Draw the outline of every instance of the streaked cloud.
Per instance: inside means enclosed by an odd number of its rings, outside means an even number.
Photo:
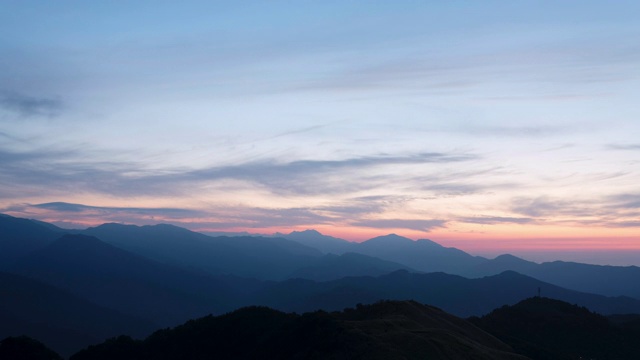
[[[347,193],[351,191],[377,187],[384,184],[385,180],[380,178],[375,181],[366,181],[367,174],[363,170],[386,167],[427,164],[445,164],[469,161],[479,158],[471,154],[423,153],[403,155],[383,155],[358,157],[335,160],[301,160],[285,162],[274,159],[268,159],[235,165],[217,166],[200,169],[168,169],[160,173],[154,171],[141,169],[137,162],[85,161],[83,151],[77,147],[66,150],[57,150],[47,149],[19,152],[5,150],[0,152],[0,163],[4,170],[0,177],[4,182],[23,185],[74,186],[82,189],[126,196],[154,194],[181,193],[190,186],[225,179],[241,180],[258,184],[275,193],[306,194],[333,193]]]
[[[442,228],[446,226],[447,222],[446,220],[434,219],[375,219],[371,220],[362,220],[349,223],[354,226],[366,227],[380,229],[407,229],[428,232],[437,228]]]
[[[556,224],[562,224],[574,226],[580,225],[596,227],[615,228],[635,227],[640,223],[636,220],[640,215],[640,196],[636,194],[616,194],[618,195],[601,196],[590,199],[578,199],[570,200],[546,197],[528,198],[517,198],[513,200],[511,210],[516,213],[526,215],[536,222],[547,225]]]
[[[114,213],[126,213],[144,215],[157,215],[159,214],[175,216],[186,217],[197,215],[201,215],[203,213],[190,210],[177,208],[152,208],[130,207],[111,207],[93,206],[61,202],[50,202],[52,203],[47,203],[28,205],[34,208],[43,209],[60,212],[70,212],[74,213],[89,212]]]
[[[526,224],[535,223],[535,219],[531,218],[515,217],[486,216],[478,216],[476,217],[469,217],[457,218],[456,221],[467,223],[478,224],[486,224],[490,225],[501,224]]]
[[[619,209],[640,210],[640,193],[625,193],[621,194],[618,194],[607,197],[609,207],[613,207]]]
[[[607,148],[615,150],[640,150],[640,144],[611,144],[607,145]]]
[[[30,96],[22,94],[10,92],[0,92],[0,107],[16,114],[21,118],[33,117],[37,116],[52,117],[59,115],[63,108],[63,102],[58,98],[51,98]]]
[[[537,218],[552,217],[562,214],[570,214],[575,215],[586,214],[584,209],[576,213],[577,210],[575,205],[565,200],[552,199],[545,196],[534,198],[517,198],[513,200],[512,207],[513,212]]]

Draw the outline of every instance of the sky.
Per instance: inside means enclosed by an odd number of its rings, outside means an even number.
[[[640,264],[640,31],[640,4],[635,1],[203,1],[61,1],[0,0],[0,212],[15,216],[33,218],[73,228],[116,222],[139,224],[169,223],[199,231],[246,231],[263,234],[309,229],[356,242],[392,232],[415,239],[426,238],[476,254],[527,253],[536,259],[583,254],[593,262],[632,263]]]

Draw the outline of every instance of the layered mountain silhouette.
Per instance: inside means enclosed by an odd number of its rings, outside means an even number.
[[[539,264],[521,259],[511,255],[501,255],[494,259],[474,266],[460,273],[467,276],[477,277],[497,274],[507,270],[512,270],[551,283],[576,290],[611,296],[625,295],[640,299],[640,277],[640,267],[634,266],[604,266],[561,261],[547,262]]]
[[[345,253],[341,255],[327,254],[307,267],[300,268],[289,276],[289,278],[300,278],[321,281],[325,281],[334,280],[350,276],[376,276],[383,275],[398,270],[416,271],[404,265],[356,253]]]
[[[280,280],[323,255],[320,251],[286,239],[244,236],[238,237],[211,237],[185,229],[169,225],[141,226],[114,224],[106,224],[85,230],[81,234],[95,236],[108,243],[121,248],[159,261],[176,265],[201,269],[212,274],[231,274],[268,280]]]
[[[349,252],[361,254],[399,263],[419,271],[426,272],[440,271],[456,274],[487,261],[487,259],[470,255],[458,249],[444,247],[430,240],[424,239],[414,241],[404,237],[393,234],[378,237],[359,243],[354,243],[333,237],[323,235],[313,229],[300,232],[294,232],[283,236],[288,239],[293,240],[305,245],[317,248],[325,253],[342,254]]]
[[[547,296],[581,305],[603,314],[615,314],[640,313],[640,300],[628,297],[608,297],[565,289],[518,273],[509,271],[498,275],[477,279],[468,279],[460,276],[441,273],[418,274],[400,270],[389,274],[377,277],[348,277],[332,281],[322,282],[300,279],[293,279],[273,284],[257,292],[251,300],[255,303],[269,306],[280,310],[302,312],[318,309],[339,310],[357,303],[372,303],[380,299],[411,299],[436,306],[455,315],[465,317],[484,314],[505,304],[512,304],[536,294],[539,287]]]
[[[12,272],[28,277],[36,279],[69,291],[94,303],[120,312],[145,318],[161,325],[174,325],[192,317],[231,310],[238,300],[234,295],[234,291],[223,282],[205,274],[193,273],[180,268],[172,267],[128,252],[105,243],[94,237],[82,235],[65,235],[43,248],[22,258],[11,268]]]
[[[294,231],[288,234],[275,234],[278,236],[286,239],[295,241],[304,245],[317,249],[326,254],[333,254],[340,255],[349,252],[353,252],[358,244],[330,236],[324,235],[315,230],[306,230],[304,231]]]
[[[53,225],[33,220],[18,218],[0,214],[0,270],[5,269],[13,263],[17,259],[31,252],[42,248],[66,232],[62,229],[58,228]]]
[[[321,249],[325,252],[340,254],[348,251],[367,255],[399,263],[422,272],[444,272],[474,278],[495,275],[511,270],[556,285],[579,291],[611,296],[628,296],[640,299],[640,282],[633,280],[640,278],[640,266],[606,266],[557,261],[538,264],[507,254],[491,259],[470,255],[458,249],[444,247],[432,241],[425,239],[414,241],[394,234],[374,238],[359,244],[323,235],[315,231],[309,230],[301,232],[294,232],[284,237]],[[327,245],[319,245],[324,241]]]
[[[377,237],[361,243],[354,243],[321,234],[313,230],[292,233],[278,237],[245,236],[227,237],[211,237],[185,229],[169,225],[141,226],[114,224],[106,224],[80,232],[94,236],[113,245],[149,258],[175,265],[199,269],[214,274],[233,274],[238,276],[266,280],[282,280],[293,277],[309,276],[316,280],[329,280],[333,277],[314,277],[314,271],[299,272],[302,268],[321,267],[326,261],[322,254],[337,254],[354,253],[400,264],[395,270],[404,268],[422,272],[442,272],[475,278],[497,274],[510,270],[570,289],[610,296],[630,296],[640,299],[640,283],[634,280],[640,277],[640,267],[602,266],[558,261],[539,264],[506,254],[491,260],[469,254],[456,248],[448,248],[426,239],[414,241],[394,234]],[[375,266],[367,273],[366,268],[354,269],[351,273],[335,274],[344,276],[379,275],[385,266]]]
[[[80,348],[120,334],[125,333],[135,336],[143,336],[155,329],[158,325],[146,320],[123,314],[111,309],[99,306],[89,301],[74,295],[69,292],[44,283],[17,275],[0,272],[0,339],[10,336],[18,336],[26,334],[47,344],[60,354],[69,355]]]
[[[445,272],[453,274],[457,274],[467,268],[485,262],[486,258],[476,257],[458,249],[444,247],[430,240],[424,239],[414,241],[410,239],[393,234],[377,237],[358,244],[356,251],[363,254],[401,263],[423,272]]]
[[[240,359],[472,359],[527,359],[523,356],[515,354],[509,346],[464,320],[448,314],[436,308],[411,301],[386,301],[337,313],[329,313],[321,311],[301,315],[289,314],[262,307],[244,308],[219,317],[211,316],[190,321],[176,328],[158,331],[141,342],[125,337],[116,338],[82,351],[72,356],[70,360],[121,359],[203,359],[207,358]]]
[[[447,248],[429,240],[414,241],[397,235],[382,236],[357,244],[307,231],[272,237],[254,236],[212,237],[170,225],[141,226],[109,224],[83,230],[65,230],[43,222],[2,215],[0,221],[0,252],[3,285],[0,289],[0,337],[28,335],[66,356],[80,347],[119,334],[136,338],[156,327],[174,326],[190,319],[212,314],[217,316],[244,306],[267,306],[279,312],[339,311],[357,304],[374,304],[382,299],[397,300],[411,299],[436,306],[456,316],[483,316],[504,305],[513,305],[540,292],[545,296],[576,304],[610,317],[610,321],[629,331],[640,328],[640,300],[626,295],[635,294],[639,285],[636,267],[612,267],[560,262],[537,264],[509,255],[500,256],[492,260],[473,256],[454,248]],[[117,340],[136,348],[139,341],[124,337]],[[594,289],[611,296],[589,293]]]
[[[211,237],[171,225],[139,226],[114,224],[106,224],[85,230],[81,234],[95,236],[113,245],[144,256],[169,264],[202,270],[214,274],[228,274],[265,280],[283,280],[289,278],[302,277],[317,280],[330,280],[348,276],[379,275],[400,269],[412,269],[408,266],[357,253],[342,253],[339,257],[323,255],[321,251],[292,240],[275,237],[245,236],[227,237]],[[340,243],[353,244],[342,240],[332,238]],[[316,232],[320,237],[326,238]]]

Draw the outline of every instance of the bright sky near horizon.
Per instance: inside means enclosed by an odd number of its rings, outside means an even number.
[[[357,241],[392,232],[414,238],[426,238],[473,252],[509,251],[640,251],[640,4],[636,1],[137,1],[0,1],[0,212],[75,227],[110,222],[145,224],[164,222],[202,231],[284,232],[312,228],[331,235]]]

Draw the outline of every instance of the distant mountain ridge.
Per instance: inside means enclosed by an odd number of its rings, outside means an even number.
[[[278,233],[274,235],[280,237],[290,240],[315,248],[326,254],[332,254],[341,255],[347,252],[353,252],[355,247],[357,246],[356,243],[351,242],[331,236],[324,235],[315,230],[309,229],[302,231],[293,231],[288,234]]]
[[[13,217],[5,214],[0,214],[0,269],[4,269],[17,259],[31,252],[42,248],[65,233],[65,230],[59,228],[54,225],[34,220]]]
[[[303,312],[323,309],[328,311],[339,310],[357,303],[372,303],[380,299],[411,299],[436,306],[454,315],[464,317],[482,315],[505,304],[514,304],[521,300],[535,295],[540,287],[546,296],[587,307],[602,314],[615,314],[640,313],[640,300],[627,297],[609,297],[569,290],[511,271],[484,278],[470,279],[459,276],[442,273],[416,274],[401,270],[377,277],[347,277],[337,280],[322,282],[300,279],[293,279],[272,284],[258,291],[253,297],[253,303],[264,305],[283,311]]]
[[[378,237],[363,243],[348,245],[357,251],[333,255],[289,239],[253,237],[211,237],[170,225],[141,226],[108,224],[84,230],[64,230],[36,221],[0,216],[0,242],[11,251],[14,242],[30,246],[16,248],[5,268],[23,279],[45,284],[71,296],[70,305],[82,300],[92,306],[117,313],[135,329],[141,321],[153,322],[163,326],[171,326],[192,318],[212,313],[217,315],[248,305],[262,305],[285,311],[341,310],[359,304],[371,304],[383,299],[401,300],[412,299],[437,306],[457,316],[481,316],[500,306],[514,304],[537,293],[539,287],[544,295],[583,306],[606,315],[640,313],[640,300],[627,297],[609,297],[570,290],[511,271],[480,278],[467,278],[442,272],[416,273],[421,270],[388,258],[400,258],[415,262],[420,268],[439,267],[444,260],[451,272],[465,264],[472,264],[465,271],[493,271],[504,263],[528,272],[540,266],[507,254],[492,260],[475,257],[453,248],[447,248],[428,240],[415,241],[396,235]],[[0,320],[11,328],[39,334],[45,330],[73,338],[83,328],[70,324],[70,333],[60,329],[58,321],[44,317],[40,328],[34,328],[30,319],[0,312]],[[98,334],[108,333],[108,322],[94,321]],[[24,302],[34,309],[40,309],[36,303]],[[62,306],[59,311],[73,311],[72,307]],[[634,327],[633,317],[626,326]],[[630,271],[622,266],[618,271]]]
[[[468,254],[458,249],[444,247],[430,240],[422,239],[416,241],[392,234],[371,239],[359,244],[321,234],[315,230],[297,231],[277,237],[245,236],[229,237],[211,237],[175,226],[163,224],[148,226],[106,224],[84,230],[64,230],[53,225],[33,220],[15,218],[5,215],[0,218],[0,247],[0,261],[0,269],[4,268],[21,256],[44,246],[65,233],[78,233],[95,236],[110,244],[157,261],[218,275],[230,274],[242,277],[279,281],[292,277],[308,277],[318,280],[330,280],[332,277],[314,277],[313,272],[300,270],[320,266],[325,261],[322,254],[333,253],[339,255],[349,252],[372,257],[371,262],[391,261],[407,268],[423,272],[445,272],[473,278],[499,274],[504,271],[511,270],[566,288],[609,296],[629,296],[640,299],[640,267],[602,266],[557,261],[539,264],[505,254],[491,260]],[[367,273],[365,268],[353,268],[348,272],[335,272],[334,278],[340,276],[380,275],[385,266],[377,266]]]
[[[181,266],[201,269],[213,274],[232,274],[240,276],[271,280],[282,279],[299,268],[305,266],[314,259],[322,256],[321,251],[284,239],[246,236],[232,237],[212,237],[171,225],[142,226],[114,224],[106,224],[84,230],[82,234],[95,236],[110,244],[158,261]]]
[[[309,266],[301,268],[291,274],[288,278],[300,278],[318,281],[325,281],[334,280],[349,276],[377,276],[387,274],[394,271],[401,270],[415,271],[407,266],[397,263],[357,253],[346,252],[341,255],[327,254],[320,259]]]
[[[475,277],[494,275],[509,270],[515,271],[532,277],[564,287],[580,291],[612,296],[629,296],[640,299],[640,267],[634,266],[609,266],[585,264],[560,261],[546,262],[539,264],[521,259],[511,255],[501,255],[492,260],[474,266],[460,273],[462,276]]]
[[[230,310],[232,304],[237,301],[232,290],[224,283],[210,276],[195,273],[156,262],[105,243],[95,237],[67,234],[47,246],[20,259],[10,270],[15,273],[42,281],[67,290],[96,304],[151,320],[161,325],[174,325],[191,317]]]
[[[18,336],[27,334],[51,346],[55,351],[64,355],[68,355],[87,345],[124,333],[134,336],[145,336],[159,325],[153,322],[125,314],[97,305],[70,292],[41,282],[18,275],[0,272],[0,339],[10,336]]]

